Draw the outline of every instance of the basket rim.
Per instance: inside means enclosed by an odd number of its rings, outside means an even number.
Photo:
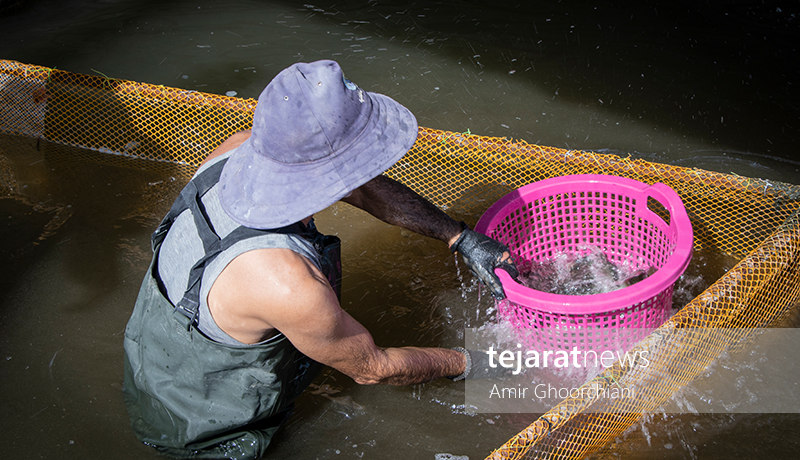
[[[600,191],[591,188],[611,187],[637,194],[637,197],[653,197],[670,212],[670,230],[675,232],[677,239],[674,251],[667,257],[667,262],[652,275],[631,286],[607,293],[579,296],[554,294],[533,290],[515,281],[504,269],[494,270],[502,284],[508,300],[534,309],[552,313],[572,315],[608,314],[645,301],[654,297],[677,281],[687,268],[692,256],[693,234],[692,226],[680,196],[671,188],[662,183],[650,185],[633,179],[616,176],[592,174],[582,174],[551,178],[529,184],[507,194],[488,208],[476,225],[474,230],[487,235],[507,213],[508,208],[516,209],[523,203],[525,198],[551,188],[568,186],[580,191]],[[644,210],[654,215],[648,208]]]

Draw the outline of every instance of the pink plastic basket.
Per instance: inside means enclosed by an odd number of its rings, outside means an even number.
[[[691,224],[680,197],[670,188],[660,182],[651,186],[631,179],[599,175],[575,175],[549,179],[527,185],[505,196],[489,208],[474,229],[502,242],[509,247],[518,266],[524,269],[531,262],[550,258],[557,252],[577,252],[589,245],[601,248],[610,262],[617,265],[627,262],[634,269],[657,268],[656,272],[640,282],[616,291],[601,294],[578,296],[552,294],[534,290],[517,283],[504,270],[496,270],[508,298],[498,304],[499,313],[510,318],[515,327],[526,330],[527,345],[547,350],[628,348],[670,317],[673,285],[685,270],[691,258],[693,233]]]

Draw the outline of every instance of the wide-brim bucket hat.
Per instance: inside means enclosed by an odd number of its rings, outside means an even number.
[[[234,221],[244,226],[261,229],[279,228],[299,221],[326,208],[388,169],[408,151],[416,140],[418,129],[416,118],[409,110],[387,96],[366,91],[346,79],[339,65],[335,61],[326,60],[310,63],[297,63],[280,72],[261,93],[255,113],[250,138],[233,151],[223,169],[220,180],[220,196],[222,207]]]

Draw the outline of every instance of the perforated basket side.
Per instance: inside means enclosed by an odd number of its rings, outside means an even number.
[[[530,306],[549,313],[576,315],[603,313],[629,307],[657,295],[672,285],[686,268],[691,257],[692,228],[682,202],[675,192],[661,184],[651,186],[631,179],[599,175],[574,175],[548,179],[522,187],[506,195],[488,209],[476,225],[476,229],[507,244],[522,270],[529,268],[531,262],[551,257],[556,251],[579,252],[583,244],[600,247],[613,263],[628,262],[634,269],[654,267],[659,270],[643,281],[624,289],[608,293],[583,296],[565,296],[535,291],[514,281],[503,271],[497,271],[509,299],[516,304]],[[666,209],[668,220],[647,207],[652,198]]]
[[[561,350],[570,351],[575,347],[580,350],[594,350],[595,352],[625,350],[629,349],[670,317],[673,290],[672,286],[650,298],[636,304],[603,313],[577,315],[545,312],[530,305],[522,305],[506,300],[497,305],[501,316],[509,320],[514,328],[521,332],[519,336],[525,342],[528,349],[535,350]]]

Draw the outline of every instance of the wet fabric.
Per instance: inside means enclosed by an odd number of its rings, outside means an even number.
[[[291,409],[293,400],[312,382],[322,365],[301,354],[282,333],[259,345],[241,346],[218,343],[205,336],[194,327],[197,316],[197,301],[204,264],[236,242],[263,232],[244,228],[216,241],[205,231],[206,257],[193,267],[184,297],[176,306],[169,301],[159,284],[156,267],[161,245],[172,220],[187,207],[194,207],[193,216],[203,215],[197,200],[218,178],[220,167],[192,180],[153,236],[154,256],[144,280],[125,333],[124,396],[133,429],[140,440],[167,455],[183,458],[216,458],[255,459],[263,455],[272,437]],[[282,231],[299,231],[312,240],[319,254],[323,272],[339,295],[341,269],[338,237],[320,235],[312,225],[308,228],[294,228]],[[197,219],[198,226],[203,226],[202,219]]]
[[[199,308],[196,328],[206,336],[217,342],[235,345],[245,345],[232,337],[218,327],[211,314],[207,301],[208,293],[218,277],[227,265],[238,256],[251,250],[263,248],[279,248],[288,249],[305,257],[321,270],[321,263],[312,238],[306,238],[298,234],[262,232],[252,237],[237,241],[211,261],[206,263],[200,283]],[[185,294],[192,266],[206,255],[203,239],[191,212],[187,209],[174,218],[161,246],[157,266],[157,274],[163,291],[173,304],[178,304]],[[223,239],[241,226],[230,218],[219,203],[219,183],[212,183],[211,187],[200,197],[199,204],[213,232]],[[226,161],[235,149],[216,158],[199,169],[195,176],[201,175],[221,161]],[[302,232],[305,228],[297,228]]]

